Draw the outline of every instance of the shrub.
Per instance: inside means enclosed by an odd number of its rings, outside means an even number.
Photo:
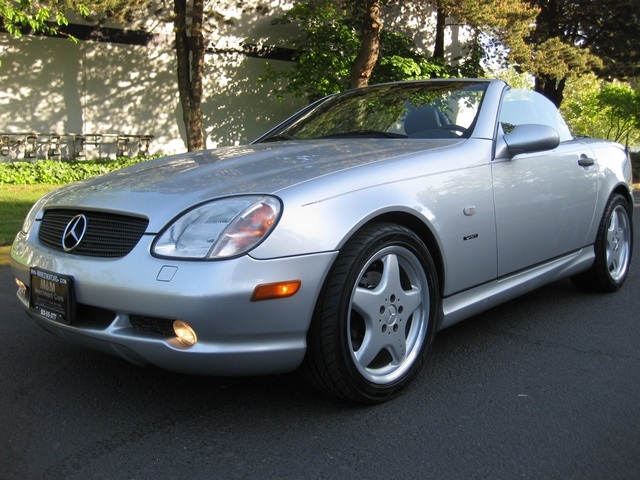
[[[22,162],[0,163],[0,185],[6,184],[19,185],[46,184],[64,184],[113,171],[131,165],[147,160],[151,157],[120,157],[114,160],[108,159],[85,161],[73,161],[65,162],[49,160],[44,160],[33,162]]]

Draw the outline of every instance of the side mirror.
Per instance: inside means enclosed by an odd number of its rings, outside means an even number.
[[[538,124],[523,124],[514,127],[512,131],[504,135],[503,139],[507,147],[509,152],[512,156],[523,153],[530,153],[555,149],[560,143],[559,135],[555,129],[546,125]]]

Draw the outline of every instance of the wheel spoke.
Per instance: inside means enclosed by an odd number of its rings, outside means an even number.
[[[386,346],[388,341],[382,333],[383,332],[367,328],[367,330],[362,345],[356,353],[355,351],[355,357],[362,367],[368,367],[373,361]]]
[[[391,365],[399,365],[405,360],[407,351],[407,346],[405,334],[405,329],[403,328],[393,335],[391,340],[388,345],[388,350],[392,358]]]
[[[611,217],[609,225],[607,232],[607,241],[609,245],[613,244],[616,238],[619,234],[619,221],[617,213],[614,211]]]
[[[376,316],[378,310],[385,292],[381,291],[378,289],[371,290],[361,287],[357,287],[352,300],[352,308],[360,314],[364,318],[367,325],[374,321],[372,317]]]
[[[403,292],[403,296],[402,301],[404,309],[404,317],[409,318],[419,309],[423,306],[423,293],[420,289],[415,286],[414,285],[410,291]]]
[[[357,287],[352,300],[352,307],[368,322],[379,315],[379,307],[385,303],[385,299],[391,295],[397,295],[403,292],[400,280],[400,269],[397,257],[396,255],[391,254],[386,256],[382,259],[383,267],[383,272],[379,283],[374,289],[369,289],[361,287]]]
[[[618,248],[611,248],[607,250],[607,265],[609,270],[613,275],[619,269],[621,260],[622,249]]]
[[[382,277],[379,287],[386,292],[390,293],[402,291],[400,276],[400,268],[398,258],[395,254],[389,254],[382,259],[384,267]]]
[[[360,365],[366,368],[376,359],[382,350],[387,350],[391,357],[391,360],[388,365],[400,365],[406,357],[406,344],[405,327],[399,328],[395,332],[392,327],[383,331],[382,326],[378,326],[378,328],[368,328],[361,346],[354,354],[356,359]]]
[[[411,333],[407,328],[410,319],[415,312],[419,318],[419,311],[423,306],[423,296],[420,286],[411,285],[409,289],[405,291],[403,284],[403,269],[397,254],[390,253],[378,259],[382,266],[377,285],[359,286],[354,291],[351,305],[352,311],[357,312],[364,321],[364,334],[361,343],[354,352],[355,360],[364,368],[368,368],[379,356],[382,351],[387,350],[387,365],[377,365],[371,368],[394,368],[400,365],[405,361],[407,354],[407,343]]]
[[[622,207],[618,207],[612,213],[606,235],[606,249],[605,253],[606,259],[606,266],[612,278],[616,279],[623,274],[626,268],[628,241],[627,234],[628,226],[624,216],[626,214],[618,210]]]

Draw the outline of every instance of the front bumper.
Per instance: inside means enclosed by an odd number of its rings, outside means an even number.
[[[249,375],[282,373],[296,369],[302,361],[306,350],[306,335],[320,289],[337,252],[330,252],[267,260],[257,260],[248,256],[222,261],[175,261],[155,258],[150,255],[151,236],[144,236],[131,253],[119,259],[99,259],[72,255],[48,249],[29,239],[37,238],[37,226],[28,237],[20,233],[14,242],[11,253],[12,268],[15,277],[27,286],[27,292],[17,295],[29,314],[45,329],[79,345],[117,355],[136,365],[153,364],[168,370],[186,373],[214,375]],[[78,311],[77,320],[71,326],[48,319],[29,310],[30,266],[73,277]],[[256,285],[300,279],[301,289],[292,297],[254,302],[249,300]],[[173,333],[155,327],[173,323],[176,318],[187,322],[196,332],[199,342],[186,348]]]

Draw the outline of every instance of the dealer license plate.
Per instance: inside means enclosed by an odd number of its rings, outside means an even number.
[[[73,277],[59,274],[31,267],[30,310],[34,313],[54,321],[70,324],[74,322],[75,318],[75,309],[76,305],[73,284]]]

